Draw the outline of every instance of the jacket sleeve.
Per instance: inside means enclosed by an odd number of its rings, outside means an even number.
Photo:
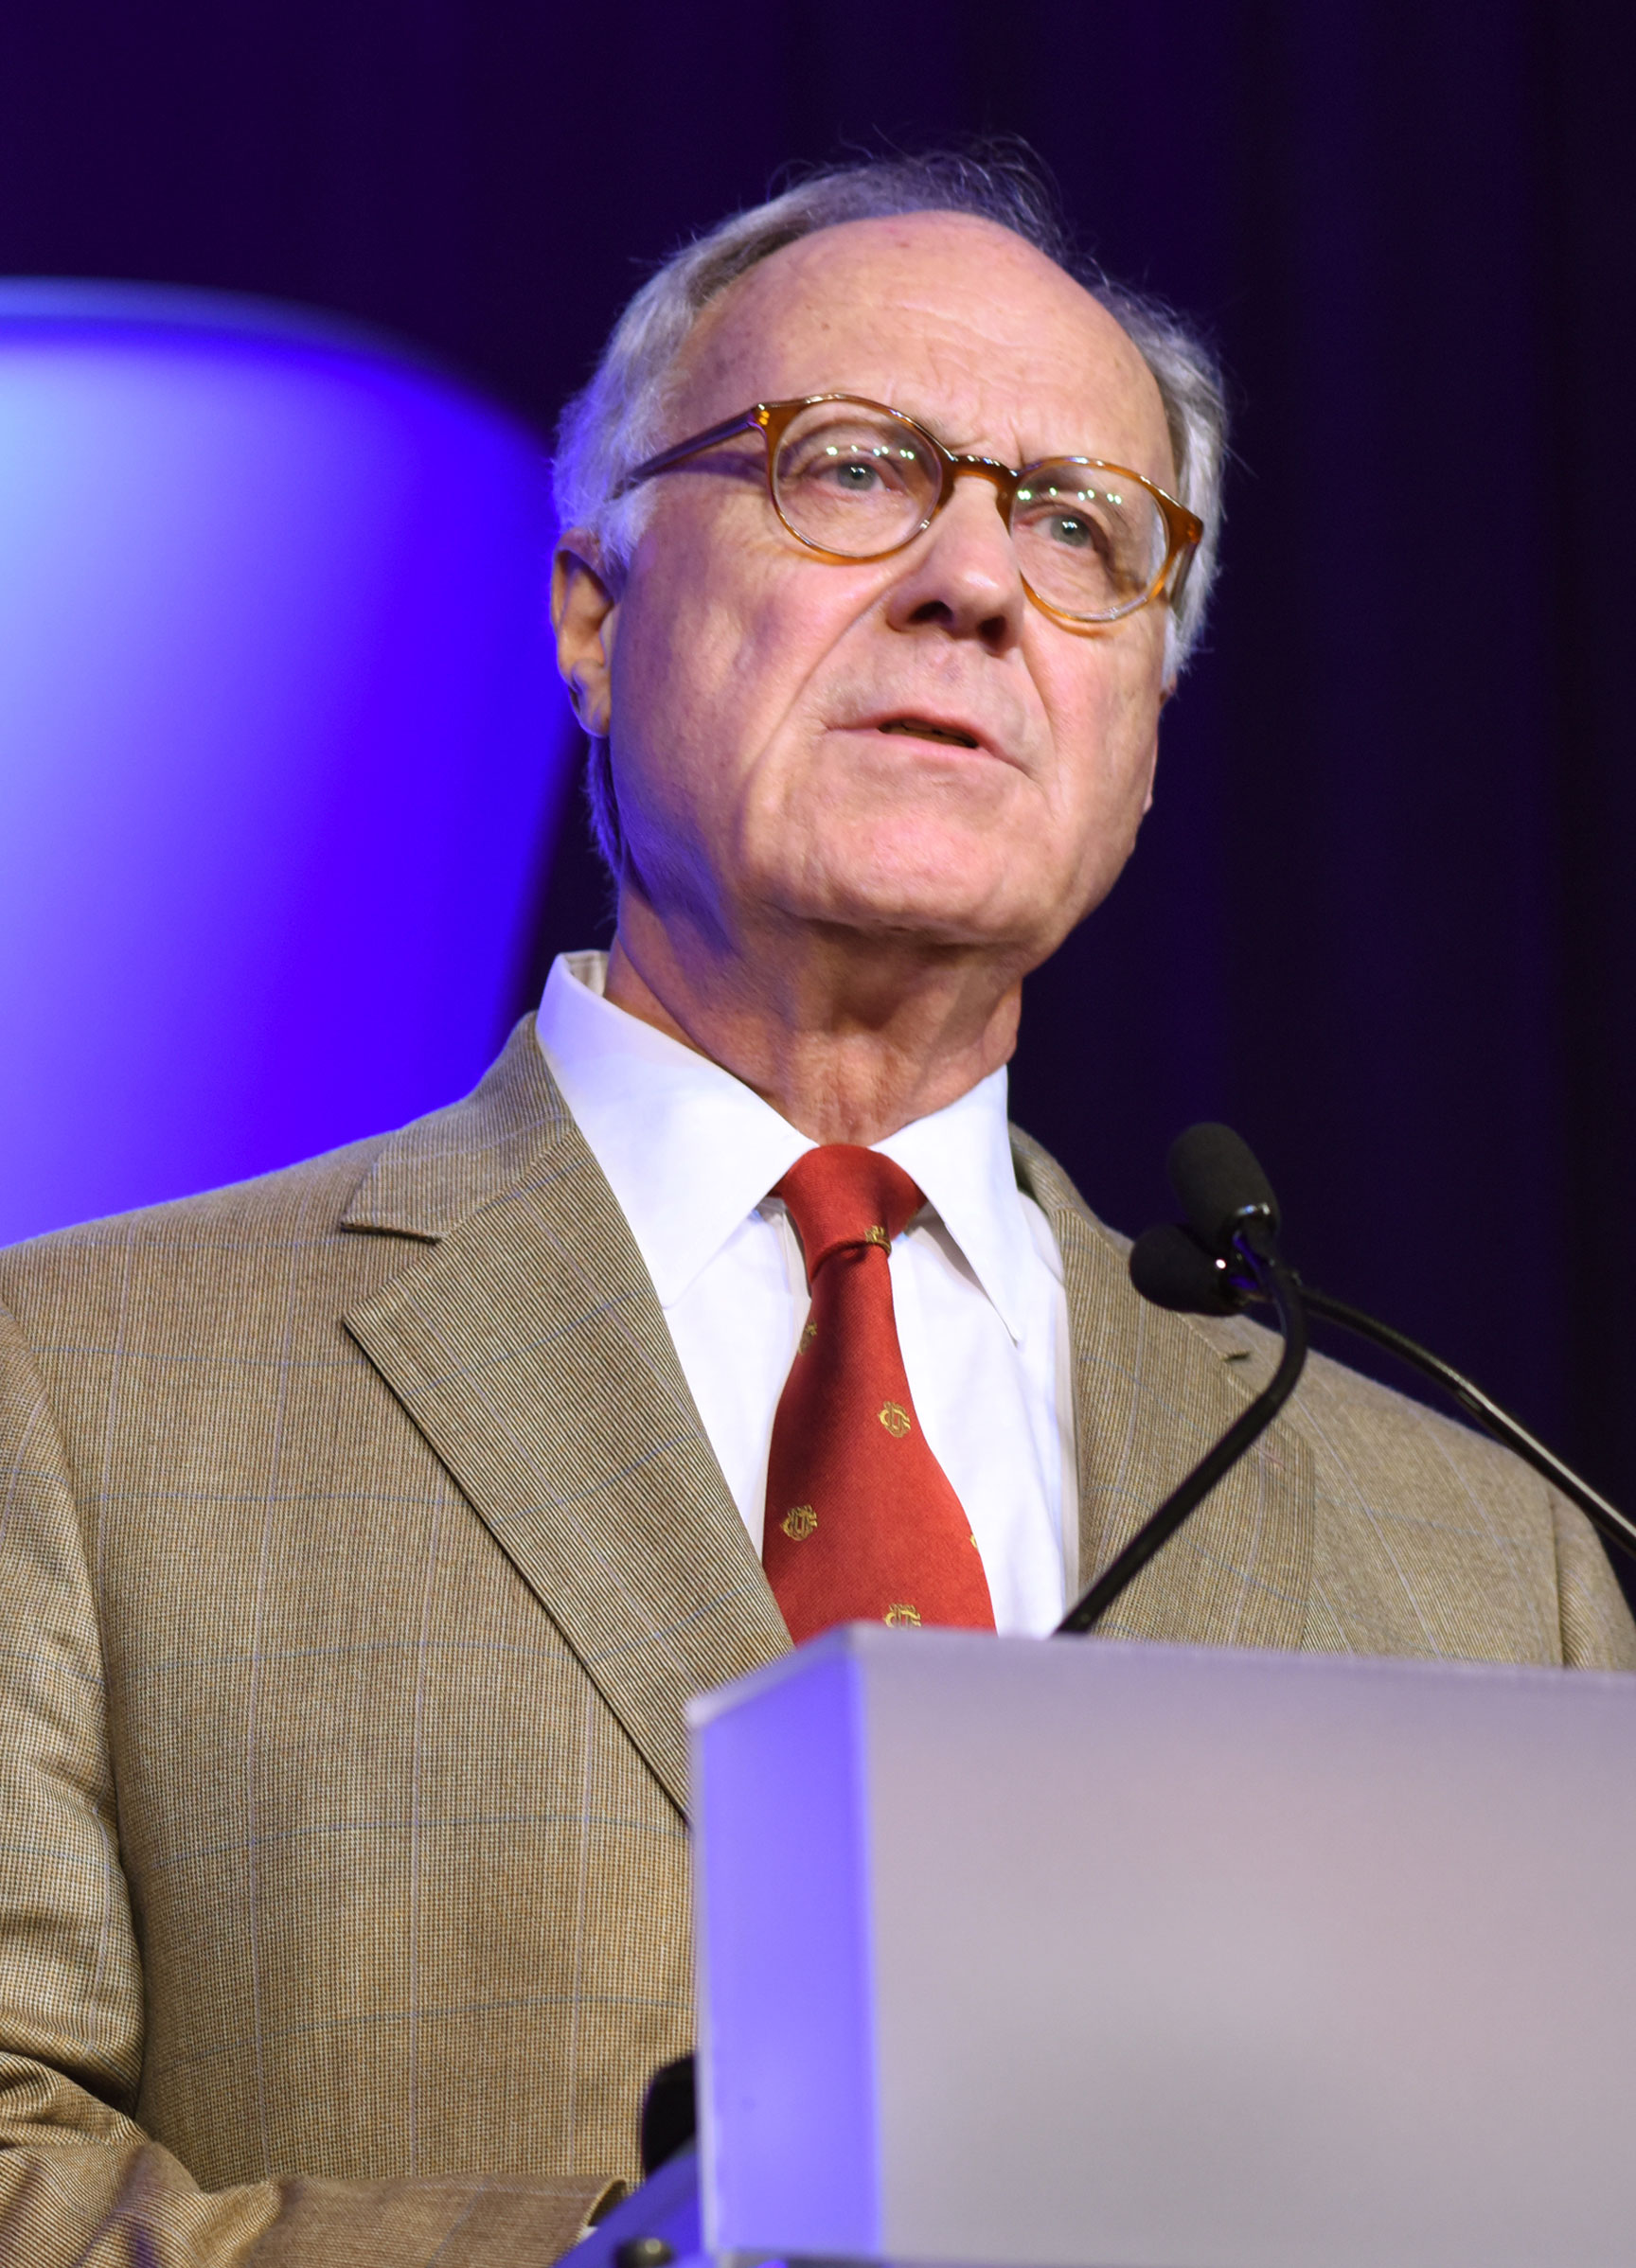
[[[362,2183],[284,2180],[208,2193],[133,2120],[143,2050],[143,1983],[139,1953],[119,1852],[99,1636],[87,1548],[62,1447],[37,1370],[12,1319],[0,1309],[0,2259],[13,2268],[218,2268],[253,2259],[273,2268],[400,2268],[436,2259],[440,2268],[537,2268],[574,2242],[595,2206],[601,2184],[481,2176]]]
[[[1636,1624],[1622,1586],[1596,1533],[1579,1509],[1554,1490],[1550,1492],[1555,1521],[1563,1662],[1569,1667],[1636,1672]]]

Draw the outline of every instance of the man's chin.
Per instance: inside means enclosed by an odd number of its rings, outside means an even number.
[[[781,895],[783,913],[802,924],[887,950],[914,946],[990,953],[1008,958],[1038,944],[1041,956],[1052,948],[1040,934],[1047,926],[1055,942],[1056,924],[1041,924],[1040,913],[1051,903],[1047,894],[1030,897],[1010,881],[986,886],[946,876],[905,877],[896,873],[876,877],[854,874],[824,889],[802,888]]]

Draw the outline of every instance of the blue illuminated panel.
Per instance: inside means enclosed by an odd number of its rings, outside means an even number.
[[[404,1120],[469,1089],[498,1044],[518,980],[572,735],[545,639],[545,587],[552,530],[542,449],[520,425],[405,356],[277,308],[130,286],[0,284],[0,1240],[248,1175]]]

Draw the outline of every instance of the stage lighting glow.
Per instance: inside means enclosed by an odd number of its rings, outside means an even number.
[[[521,425],[410,356],[288,310],[138,286],[0,283],[0,1241],[259,1171],[402,1121],[468,1089],[500,1041],[524,960],[572,733],[546,647],[545,588],[552,531],[543,450]]]

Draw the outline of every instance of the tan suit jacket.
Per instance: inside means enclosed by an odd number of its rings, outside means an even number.
[[[691,2038],[683,1697],[764,1662],[789,1641],[700,1424],[636,1247],[525,1024],[474,1096],[414,1126],[248,1185],[42,1239],[0,1255],[0,2259],[7,2261],[538,2262],[569,2241],[606,2179],[634,2174],[633,2116],[644,2075]],[[1576,1515],[1497,1447],[1320,1360],[1291,1410],[1128,1594],[1114,1626],[1128,1636],[1215,1643],[1636,1667],[1636,1633],[1598,1547]],[[1167,1318],[1133,1297],[1119,1247],[1038,1147],[1017,1137],[1019,1178],[1049,1216],[1063,1256],[1074,1335],[1083,1568],[1103,1564],[1268,1373],[1271,1340],[1252,1326]]]

